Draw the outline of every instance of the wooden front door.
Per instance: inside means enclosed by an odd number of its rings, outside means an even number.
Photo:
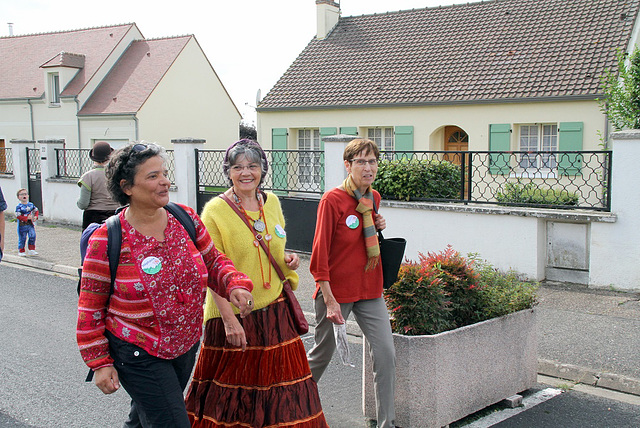
[[[460,128],[456,126],[447,126],[445,129],[445,138],[444,151],[468,151],[468,134]],[[444,159],[456,164],[460,166],[461,162],[460,154],[456,153],[457,154],[445,154]]]
[[[470,161],[469,154],[458,153],[468,151],[468,134],[460,128],[456,126],[447,126],[445,129],[445,142],[444,147],[446,152],[457,152],[455,153],[445,153],[443,159],[459,166],[464,167],[464,171],[461,170],[460,178],[461,180],[461,195],[462,199],[469,198],[468,171],[467,169]],[[465,156],[464,161],[464,165],[462,161],[462,156]]]

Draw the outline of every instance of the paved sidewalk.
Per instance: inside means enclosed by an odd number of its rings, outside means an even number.
[[[588,289],[584,286],[546,283],[539,289],[539,333],[538,338],[539,374],[568,380],[572,383],[591,385],[640,396],[640,294]],[[77,276],[77,268],[80,264],[79,243],[81,232],[79,227],[58,225],[42,222],[38,223],[36,248],[40,255],[23,257],[18,256],[16,224],[8,218],[5,245],[5,262],[21,264],[66,275]],[[302,263],[298,271],[301,279],[297,295],[310,323],[314,325],[312,295],[314,284],[308,269],[308,256],[302,255]],[[348,322],[348,332],[356,337],[362,335],[354,321]]]

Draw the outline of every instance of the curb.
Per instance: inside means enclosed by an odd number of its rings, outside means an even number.
[[[567,380],[573,382],[616,391],[634,395],[640,396],[640,379],[633,378],[594,370],[587,368],[570,364],[566,364],[544,359],[538,359],[538,374]]]
[[[640,396],[640,379],[599,371],[588,368],[570,364],[566,364],[550,360],[538,358],[538,374],[596,387],[633,395]],[[2,260],[8,263],[32,267],[38,269],[67,275],[77,278],[78,274],[77,268],[36,259],[5,254]],[[362,338],[362,332],[356,322],[352,320],[347,320],[347,335]],[[310,326],[316,326],[315,313],[304,311],[304,314],[308,321]]]
[[[54,263],[32,258],[28,256],[24,257],[5,254],[3,257],[2,261],[7,263],[31,267],[38,269],[67,275],[71,276],[78,277],[78,268]]]

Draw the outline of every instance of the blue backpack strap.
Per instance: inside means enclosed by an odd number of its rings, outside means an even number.
[[[182,207],[175,203],[169,202],[164,208],[174,216],[182,225],[189,235],[193,243],[195,244],[197,239],[196,229],[193,220],[189,215]]]

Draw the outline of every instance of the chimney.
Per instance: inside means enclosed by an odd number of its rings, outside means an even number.
[[[326,38],[326,37],[338,22],[340,14],[340,5],[338,2],[331,0],[316,0],[317,18],[317,33],[316,38],[321,40]]]
[[[8,25],[9,32],[9,36],[13,36],[13,23],[7,23]]]

